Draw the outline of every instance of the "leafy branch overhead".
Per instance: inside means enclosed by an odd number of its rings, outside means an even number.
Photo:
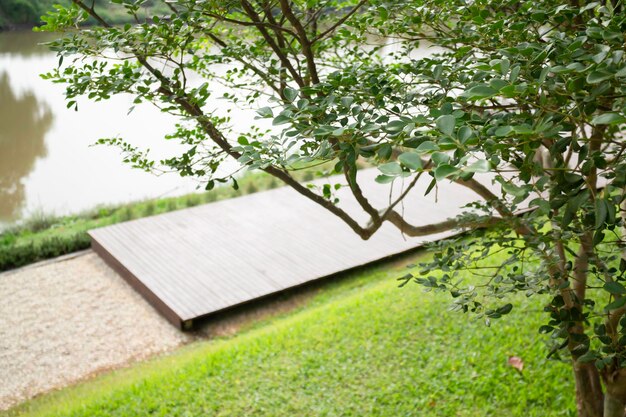
[[[104,100],[115,94],[133,94],[136,103],[149,102],[181,118],[177,130],[168,136],[188,146],[187,152],[160,165],[200,180],[210,189],[219,181],[229,181],[234,173],[223,171],[223,161],[234,158],[243,168],[264,170],[340,218],[365,240],[387,222],[411,237],[458,229],[481,229],[473,240],[461,239],[438,246],[434,261],[402,279],[452,294],[455,308],[490,321],[516,311],[506,296],[517,291],[543,300],[548,320],[540,331],[549,334],[550,357],[567,356],[573,361],[579,416],[622,416],[626,403],[626,304],[624,274],[626,263],[622,258],[626,176],[624,129],[626,125],[626,15],[621,1],[585,3],[540,0],[531,2],[496,0],[469,2],[458,0],[296,0],[166,1],[167,14],[145,16],[145,0],[114,0],[136,23],[122,27],[112,25],[88,2],[73,0],[72,6],[46,15],[44,30],[65,32],[65,37],[49,45],[60,54],[59,67],[44,77],[65,84],[68,106],[77,107],[83,99]],[[436,224],[411,224],[399,208],[416,184],[424,182],[431,193],[441,181],[452,181],[470,190],[477,198],[464,216]],[[361,223],[335,203],[332,186],[308,187],[293,179],[292,171],[324,165],[321,177],[340,173],[369,220]],[[402,185],[402,191],[384,207],[373,206],[362,190],[359,163],[378,167],[377,183]],[[118,138],[103,141],[124,148],[126,160],[149,171],[158,167],[144,153]],[[459,281],[458,270],[476,271],[477,282]],[[491,256],[507,253],[505,263],[490,264]],[[87,18],[98,24],[82,28]]]

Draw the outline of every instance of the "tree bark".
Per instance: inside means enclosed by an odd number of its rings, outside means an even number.
[[[576,402],[578,413],[578,417],[603,417],[603,395],[602,388],[598,371],[593,363],[580,363],[574,360],[573,365],[576,389]],[[610,417],[605,415],[604,417]],[[623,417],[623,415],[618,416]]]
[[[622,227],[621,234],[621,243],[625,245],[622,247],[621,256],[622,260],[626,263],[626,198],[621,202],[620,207],[620,212],[623,222],[624,226]],[[623,193],[626,194],[626,190],[624,190]]]
[[[626,368],[620,368],[618,369],[609,371],[604,374],[605,391],[604,398],[604,417],[623,417],[626,415],[625,411],[626,407]]]
[[[606,389],[604,401],[604,417],[622,417],[626,416],[626,369],[622,368],[611,372],[607,372],[603,375]],[[626,222],[626,199],[620,205],[621,216]],[[617,333],[617,321],[621,315],[614,320],[612,331]],[[626,247],[622,249],[621,258],[626,261]],[[626,225],[622,230],[621,240],[624,241],[626,234]],[[611,322],[610,317],[608,322]]]

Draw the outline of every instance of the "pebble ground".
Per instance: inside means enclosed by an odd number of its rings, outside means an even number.
[[[33,265],[25,268],[0,274],[0,410],[7,409],[42,392],[68,385],[102,371],[118,367],[174,348],[192,340],[195,336],[178,330],[164,319],[92,251],[87,251],[75,256]]]

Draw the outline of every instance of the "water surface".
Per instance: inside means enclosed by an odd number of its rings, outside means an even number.
[[[0,33],[0,227],[8,225],[39,212],[56,215],[79,212],[103,204],[114,204],[154,197],[179,194],[195,191],[197,182],[171,174],[157,177],[122,164],[119,153],[116,149],[100,146],[91,146],[98,138],[120,136],[137,146],[150,149],[155,158],[177,155],[182,149],[178,144],[162,140],[163,135],[173,130],[176,119],[147,104],[137,106],[131,114],[127,115],[132,97],[117,96],[106,102],[93,103],[84,99],[79,101],[79,112],[67,109],[63,95],[64,87],[41,79],[39,74],[53,69],[58,61],[55,55],[40,44],[55,35],[27,32]]]
[[[148,104],[141,104],[129,115],[128,110],[132,105],[132,96],[115,96],[108,101],[95,103],[79,98],[79,112],[67,109],[63,93],[64,86],[41,79],[39,74],[52,70],[59,63],[56,55],[40,44],[57,36],[53,34],[42,34],[25,31],[0,33],[0,229],[37,213],[59,215],[79,212],[101,205],[110,205],[150,198],[183,194],[195,191],[198,184],[195,180],[172,174],[157,176],[134,169],[122,163],[118,149],[101,146],[91,146],[98,138],[119,136],[136,146],[150,149],[155,160],[180,154],[184,149],[175,142],[162,140],[164,135],[173,131],[176,119]],[[235,111],[237,127],[244,131],[254,123],[254,112],[249,110],[231,109]],[[397,49],[397,45],[384,39],[373,39],[372,44],[386,44],[381,53],[386,56]],[[425,45],[411,53],[411,58],[419,58],[430,54],[432,50]],[[226,115],[225,100],[215,100],[212,107],[220,114]],[[214,89],[214,97],[220,97],[224,91],[219,86]],[[230,162],[225,168],[233,170],[236,163]]]

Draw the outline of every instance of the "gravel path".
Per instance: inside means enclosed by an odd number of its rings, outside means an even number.
[[[194,336],[180,332],[164,319],[93,252],[87,251],[77,256],[35,265],[11,272],[0,274],[0,411],[45,391],[70,384],[102,370],[109,369],[168,350],[192,340]]]

